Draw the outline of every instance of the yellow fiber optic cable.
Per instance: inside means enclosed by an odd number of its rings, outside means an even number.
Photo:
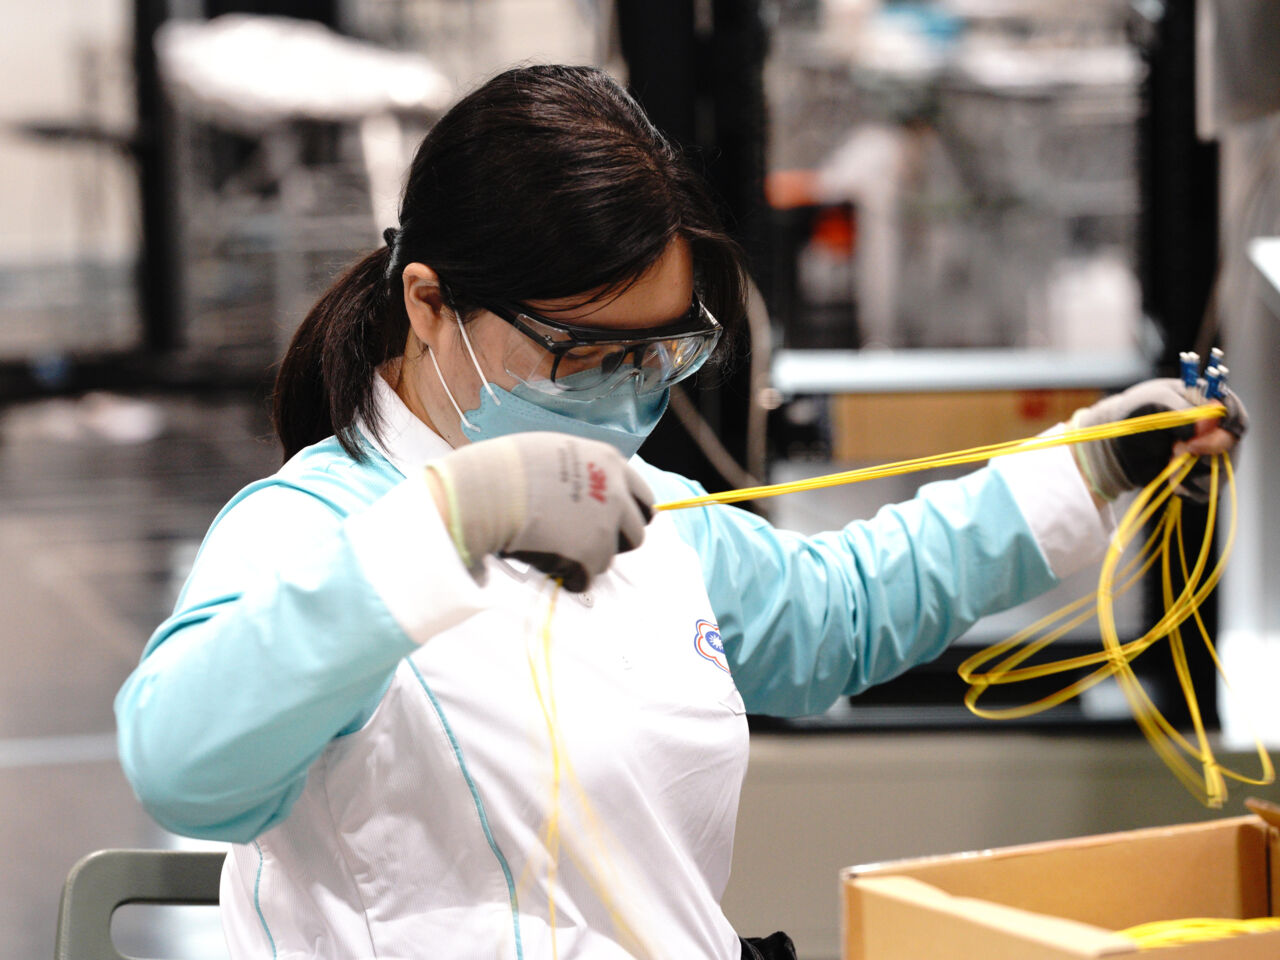
[[[1208,459],[1210,490],[1205,535],[1193,563],[1189,563],[1182,537],[1181,500],[1175,493],[1199,461],[1194,455],[1176,456],[1136,498],[1118,525],[1101,568],[1097,590],[964,661],[958,673],[970,686],[964,701],[974,714],[994,719],[1022,718],[1060,704],[1113,676],[1129,704],[1140,729],[1172,772],[1206,805],[1220,808],[1226,796],[1225,779],[1260,785],[1274,782],[1274,770],[1265,747],[1257,743],[1262,772],[1256,779],[1227,769],[1216,762],[1191,679],[1182,629],[1190,621],[1220,674],[1223,670],[1198,609],[1218,583],[1235,539],[1237,521],[1234,477],[1229,456],[1219,455]],[[670,510],[742,501],[887,477],[933,468],[974,463],[994,457],[1169,428],[1226,415],[1224,406],[1211,404],[1180,411],[1167,411],[1082,429],[1069,429],[1053,434],[784,483],[728,491],[659,504],[656,509]],[[1179,685],[1187,701],[1195,742],[1188,741],[1158,710],[1131,669],[1133,660],[1161,640],[1167,640]],[[1115,623],[1114,601],[1154,569],[1158,569],[1162,584],[1163,616],[1139,638],[1121,643]],[[997,709],[979,706],[980,695],[992,686],[1088,669],[1092,671],[1033,703]],[[1053,662],[1027,665],[1030,660],[1069,631],[1096,616],[1103,642],[1101,651]],[[1231,497],[1228,531],[1219,559],[1209,571],[1222,474]],[[1124,559],[1144,528],[1154,528],[1134,556]],[[1174,591],[1175,557],[1183,586]]]
[[[703,506],[718,503],[732,503],[882,478],[930,469],[981,462],[1000,456],[1123,436],[1186,425],[1202,420],[1220,418],[1226,415],[1225,407],[1213,404],[1176,411],[1166,411],[1086,428],[1070,429],[1052,435],[985,445],[951,453],[914,459],[794,481],[719,492],[657,504],[654,509],[663,511]]]
[[[1214,757],[1199,709],[1187,664],[1180,626],[1189,619],[1195,623],[1199,636],[1220,674],[1222,665],[1197,609],[1219,581],[1236,536],[1237,518],[1234,478],[1229,457],[1221,455],[1211,460],[1210,492],[1205,537],[1195,563],[1189,570],[1181,538],[1181,502],[1166,484],[1159,497],[1168,501],[1168,522],[1164,536],[1161,571],[1165,614],[1142,641],[1147,645],[1161,638],[1168,638],[1197,742],[1194,746],[1157,710],[1126,661],[1115,674],[1143,733],[1176,776],[1208,807],[1221,807],[1226,797],[1225,779],[1262,785],[1275,780],[1269,754],[1259,741],[1256,745],[1261,767],[1260,777],[1249,777],[1221,766]],[[1100,575],[1099,621],[1105,649],[1114,653],[1119,647],[1110,597],[1103,589],[1121,551],[1138,526],[1131,516],[1127,530],[1118,531]],[[1226,473],[1231,505],[1228,530],[1219,560],[1205,576],[1217,516],[1219,471]],[[1175,597],[1172,591],[1172,546],[1175,541],[1185,588]],[[1187,761],[1196,761],[1199,772]]]
[[[1158,626],[1136,640],[1117,647],[1052,663],[1017,669],[1018,665],[1076,626],[1095,616],[1105,586],[1100,584],[1099,590],[1034,623],[1013,637],[969,657],[959,668],[960,677],[972,685],[965,703],[978,715],[995,719],[1022,718],[1063,702],[1109,675],[1118,659],[1130,660],[1155,642]],[[992,685],[1037,678],[1096,665],[1102,668],[1048,698],[1026,706],[989,709],[977,707],[977,700],[982,691]],[[1142,577],[1158,559],[1168,533],[1169,518],[1165,517],[1138,554],[1119,574],[1120,587],[1113,586],[1116,577],[1106,578],[1105,602],[1109,605]],[[985,672],[978,671],[983,664],[1019,646],[1024,648]],[[1074,616],[1038,640],[1030,640],[1038,633],[1069,614]],[[1151,509],[1141,509],[1145,502],[1141,496],[1133,506],[1143,524],[1149,518]],[[1113,539],[1113,545],[1123,540],[1131,526],[1122,520]],[[1080,612],[1085,606],[1093,606],[1096,611]]]
[[[1160,713],[1130,668],[1131,659],[1122,656],[1114,618],[1113,593],[1108,589],[1117,559],[1138,526],[1142,513],[1131,510],[1112,541],[1100,575],[1098,619],[1104,647],[1113,657],[1116,680],[1129,703],[1139,727],[1172,772],[1208,806],[1221,806],[1226,793],[1218,765],[1212,754],[1185,666],[1178,627],[1216,584],[1221,562],[1206,582],[1200,583],[1209,556],[1216,513],[1217,457],[1212,462],[1211,494],[1205,539],[1193,569],[1187,572],[1186,585],[1176,598],[1172,592],[1169,552],[1174,531],[1180,531],[1181,502],[1173,496],[1171,484],[1163,484],[1152,498],[1148,513],[1167,501],[1166,523],[1161,549],[1161,572],[1165,614],[1138,643],[1143,650],[1160,638],[1169,639],[1199,745],[1193,747]],[[1183,753],[1195,759],[1202,769],[1199,773],[1184,759]],[[1228,553],[1234,533],[1234,525],[1225,549]],[[1174,461],[1169,471],[1185,466]]]
[[[1220,675],[1223,669],[1198,608],[1217,585],[1235,539],[1238,515],[1231,459],[1223,454],[1208,459],[1210,487],[1205,535],[1193,562],[1189,562],[1182,535],[1182,502],[1175,492],[1198,462],[1193,455],[1176,456],[1150,485],[1139,492],[1119,523],[1101,567],[1097,590],[965,660],[958,673],[970,686],[964,702],[977,715],[996,719],[1024,717],[1062,703],[1108,677],[1114,677],[1129,703],[1139,727],[1170,770],[1207,806],[1221,806],[1226,795],[1225,779],[1261,785],[1275,780],[1271,759],[1261,743],[1256,744],[1263,772],[1255,779],[1222,767],[1214,757],[1191,679],[1182,627],[1192,623]],[[560,855],[567,854],[609,915],[619,935],[639,957],[651,955],[635,927],[626,920],[610,892],[621,883],[608,855],[605,834],[569,759],[559,727],[552,681],[551,626],[560,585],[556,580],[540,631],[541,671],[531,648],[526,651],[535,693],[547,733],[552,764],[550,811],[542,832],[548,858],[546,883],[553,958],[557,956],[555,887]],[[1181,411],[1169,411],[1096,426],[790,482],[710,494],[656,505],[659,511],[737,502],[988,460],[994,457],[1169,428],[1226,415],[1224,407],[1214,404]],[[1123,931],[1141,950],[1280,929],[1280,917],[1239,920],[1196,918],[1143,924]],[[1133,672],[1131,661],[1162,639],[1167,640],[1195,734],[1193,744],[1160,713]],[[1164,615],[1139,638],[1121,643],[1115,623],[1114,601],[1154,569],[1159,569]],[[978,699],[991,686],[1088,669],[1092,671],[1033,703],[996,709],[979,706]],[[1097,616],[1103,650],[1050,663],[1026,663],[1075,627]],[[570,784],[593,850],[585,860],[561,840],[562,789]],[[1217,562],[1207,571],[1218,514],[1219,490],[1223,474],[1231,497],[1227,537]],[[1144,528],[1153,530],[1133,556],[1124,559]],[[1174,572],[1181,575],[1182,587],[1174,592]]]
[[[1122,935],[1131,939],[1143,950],[1214,940],[1265,932],[1280,931],[1280,917],[1259,917],[1243,919],[1221,918],[1191,918],[1150,922],[1118,931]]]
[[[542,838],[547,852],[546,889],[552,956],[558,957],[555,888],[562,853],[568,856],[608,914],[622,945],[637,957],[650,957],[652,952],[635,927],[624,915],[610,890],[621,888],[621,881],[609,855],[603,828],[572,765],[559,724],[552,675],[552,626],[556,603],[562,584],[553,579],[550,599],[538,636],[542,664],[536,661],[531,649],[527,647],[526,654],[535,695],[547,733],[552,766],[551,791],[548,814],[542,830]],[[563,810],[562,793],[565,783],[571,786],[591,849],[584,852],[585,858],[576,854],[571,843],[562,836]]]
[[[958,667],[961,678],[971,685],[965,704],[977,715],[993,719],[1022,718],[1036,711],[1027,707],[981,708],[977,706],[977,698],[989,685],[1016,682],[1108,663],[1113,658],[1105,651],[1022,669],[1019,665],[1071,630],[1093,617],[1098,595],[1095,591],[1032,624],[1013,636],[969,657]],[[1164,528],[1162,523],[1120,574],[1121,585],[1114,590],[1114,596],[1120,596],[1143,577],[1158,559],[1157,544],[1161,539]],[[1101,671],[1080,680],[1056,694],[1046,706],[1058,705],[1105,678],[1107,671]],[[987,672],[978,671],[983,664],[1012,650],[1016,651]],[[1044,637],[1032,639],[1045,630]]]
[[[526,651],[535,694],[547,731],[552,764],[551,796],[548,815],[544,827],[543,838],[548,857],[546,884],[552,958],[558,959],[556,915],[556,905],[554,893],[558,867],[560,840],[559,830],[561,809],[560,792],[563,759],[551,672],[551,625],[561,585],[560,580],[555,580],[540,633],[547,689],[545,697],[539,680],[537,665],[530,650]]]
[[[1221,807],[1226,797],[1226,779],[1259,784],[1271,782],[1275,776],[1266,749],[1258,745],[1262,774],[1255,779],[1222,767],[1214,756],[1192,682],[1181,627],[1191,620],[1219,673],[1223,670],[1198,609],[1218,581],[1234,542],[1237,523],[1233,475],[1229,457],[1220,456],[1210,459],[1210,491],[1205,536],[1194,564],[1189,565],[1182,537],[1181,502],[1174,492],[1194,464],[1194,457],[1185,456],[1176,459],[1136,499],[1120,523],[1104,560],[1093,599],[1104,647],[1099,653],[1028,667],[1017,666],[1088,616],[1079,600],[1006,641],[973,655],[960,666],[960,676],[971,685],[964,702],[978,715],[997,718],[1024,717],[1058,704],[1106,677],[1113,675],[1132,709],[1136,722],[1157,753],[1179,780],[1208,807]],[[1193,745],[1159,712],[1131,669],[1132,660],[1161,639],[1167,639],[1179,684],[1185,698],[1195,738]],[[1125,644],[1120,642],[1114,619],[1114,600],[1159,561],[1164,615],[1142,636]],[[1090,666],[1098,669],[1051,695],[1025,705],[993,710],[977,707],[978,697],[992,685],[1045,676]],[[1218,563],[1205,575],[1218,514],[1219,471],[1226,473],[1231,505],[1228,532]],[[1127,547],[1163,507],[1163,513],[1138,555],[1118,570]],[[1176,595],[1173,589],[1173,559],[1176,554],[1184,586]],[[1040,639],[1031,639],[1060,618],[1072,618]],[[1006,658],[982,673],[981,666],[1002,655]]]

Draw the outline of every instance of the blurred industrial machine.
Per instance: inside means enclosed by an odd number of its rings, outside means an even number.
[[[239,346],[279,356],[316,294],[342,266],[380,243],[381,229],[395,224],[402,175],[417,139],[454,98],[452,86],[427,58],[340,36],[321,24],[292,18],[229,14],[210,20],[169,20],[157,31],[155,43],[168,106],[166,136],[172,147],[173,195],[180,285],[178,305],[184,348],[200,351],[233,350]]]
[[[1217,148],[1197,139],[1195,125],[1195,4],[962,0],[934,4],[849,2],[781,3],[765,80],[772,112],[769,163],[774,311],[780,343],[773,362],[772,470],[775,479],[790,479],[843,466],[918,456],[1036,433],[1106,391],[1171,368],[1171,359],[1196,341],[1216,270]],[[966,721],[955,665],[968,654],[1093,589],[1083,576],[1036,603],[982,622],[940,659],[799,726],[823,728],[952,726]],[[837,493],[808,505],[779,502],[776,521],[812,531],[909,495],[922,477],[885,488]],[[1035,724],[1126,727],[1129,711],[1106,687],[1037,718]],[[1152,657],[1139,665],[1145,686],[1178,723],[1179,700],[1169,664]],[[1122,631],[1137,636],[1149,621],[1158,598],[1133,596],[1121,611]],[[1095,649],[1097,634],[1087,625],[1056,644],[1065,653]],[[1215,685],[1207,656],[1195,663],[1200,688],[1212,695]]]
[[[393,216],[400,172],[417,137],[456,95],[487,73],[521,59],[587,60],[624,74],[652,117],[708,176],[752,262],[764,305],[737,349],[737,364],[702,374],[651,443],[644,454],[717,488],[824,471],[829,463],[891,459],[1034,431],[1099,393],[1169,367],[1180,348],[1206,349],[1223,304],[1248,298],[1218,276],[1220,221],[1228,231],[1224,256],[1263,230],[1276,148],[1263,134],[1235,153],[1235,198],[1219,216],[1219,148],[1196,133],[1209,135],[1274,110],[1277,83],[1243,51],[1263,57],[1278,29],[1268,3],[1154,0],[454,0],[204,0],[137,3],[131,4],[136,127],[26,125],[47,141],[74,136],[129,157],[139,180],[138,329],[111,320],[129,313],[133,302],[105,280],[100,338],[77,351],[39,349],[0,367],[0,385],[8,395],[126,385],[260,384],[307,303],[339,266],[372,247]],[[808,504],[777,501],[778,522],[813,530],[911,493],[904,486]],[[917,704],[932,681],[925,670],[885,693],[896,705]],[[913,722],[952,722],[955,712],[912,709]]]
[[[780,220],[794,224],[796,207],[810,207],[812,228],[797,250],[778,250],[779,314],[787,347],[1043,347],[1123,352],[1138,349],[1143,332],[1135,261],[1138,212],[1138,121],[1144,65],[1126,30],[1130,17],[1124,3],[987,3],[972,1],[934,4],[825,4],[818,11],[801,4],[777,27],[768,76],[772,117],[770,170],[776,178],[810,171],[807,189],[779,189]],[[852,245],[832,233],[833,210],[847,209]]]

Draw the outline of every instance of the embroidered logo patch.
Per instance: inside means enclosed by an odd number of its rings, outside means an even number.
[[[725,654],[720,632],[717,625],[703,619],[699,619],[696,624],[696,631],[694,641],[695,649],[699,655],[713,663],[718,667],[726,672],[730,672]]]

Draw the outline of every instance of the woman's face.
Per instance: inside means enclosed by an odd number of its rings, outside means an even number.
[[[478,407],[483,386],[476,364],[488,381],[509,389],[516,381],[507,371],[504,358],[513,347],[523,348],[533,342],[503,319],[483,309],[466,324],[467,335],[476,354],[473,364],[451,308],[443,302],[437,277],[430,268],[415,262],[404,269],[405,302],[411,326],[398,382],[392,385],[414,413],[454,447],[469,442],[441,381],[442,377],[464,413]],[[652,328],[675,322],[686,314],[693,297],[693,264],[688,242],[679,237],[670,243],[658,260],[630,287],[613,297],[584,303],[594,291],[572,298],[526,301],[525,306],[553,321],[609,331]],[[578,368],[591,362],[589,353],[574,361]],[[439,365],[439,376],[423,345],[430,349]]]

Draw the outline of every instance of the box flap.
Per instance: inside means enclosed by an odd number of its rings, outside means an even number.
[[[939,955],[940,945],[948,945],[955,955],[993,960],[1056,960],[1132,956],[1137,952],[1134,943],[1110,931],[1054,917],[1038,915],[986,901],[953,896],[921,881],[901,876],[881,876],[856,879],[847,890],[845,960],[895,960]]]
[[[1273,827],[1268,830],[1268,887],[1269,915],[1274,916],[1280,916],[1280,831]]]
[[[850,868],[845,877],[858,879],[891,874],[922,880],[953,896],[976,898],[1033,913],[1065,918],[1112,931],[1150,921],[1196,916],[1248,917],[1270,914],[1272,897],[1268,881],[1268,849],[1272,833],[1256,817],[1242,817],[1174,827],[1155,828],[972,853]]]
[[[1253,816],[1188,825],[1156,828],[978,852],[855,867],[842,871],[845,907],[842,914],[845,960],[917,960],[944,955],[953,960],[1080,960],[1084,958],[1135,958],[1143,951],[1116,931],[1144,922],[1200,916],[1280,916],[1280,831]],[[1160,948],[1160,960],[1271,960],[1280,956],[1280,931]]]

